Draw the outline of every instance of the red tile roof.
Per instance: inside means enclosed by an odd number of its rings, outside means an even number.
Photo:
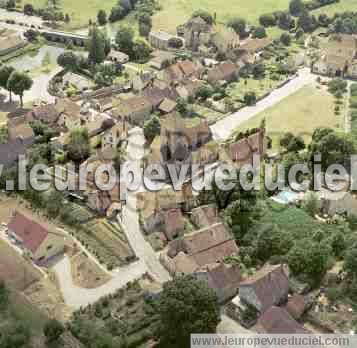
[[[290,315],[285,309],[278,307],[272,306],[260,317],[256,326],[257,333],[278,334],[307,334],[310,332],[307,330],[292,317]]]
[[[35,221],[29,217],[17,211],[14,216],[8,225],[8,229],[18,237],[21,240],[24,247],[29,250],[33,253],[35,253],[43,242],[48,236],[49,232],[47,227]]]
[[[301,317],[304,313],[306,308],[306,305],[304,296],[300,295],[293,295],[289,300],[285,308],[289,313],[291,316],[297,320],[301,318]]]

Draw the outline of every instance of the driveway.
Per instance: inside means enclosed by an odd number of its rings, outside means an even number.
[[[68,256],[65,256],[55,264],[52,269],[55,271],[65,303],[69,306],[75,309],[79,309],[81,306],[84,307],[97,301],[102,297],[113,293],[117,290],[125,286],[129,282],[131,282],[141,278],[144,273],[146,273],[146,267],[144,262],[140,260],[129,265],[118,269],[111,273],[112,279],[98,288],[92,289],[87,289],[81,288],[73,284],[70,262]]]
[[[270,95],[260,101],[254,106],[244,108],[219,121],[210,127],[214,138],[216,141],[227,139],[238,126],[270,107],[278,103],[282,100],[294,93],[303,87],[315,81],[317,77],[311,73],[309,69],[305,68],[298,71],[298,77],[295,78],[282,87],[273,91]]]

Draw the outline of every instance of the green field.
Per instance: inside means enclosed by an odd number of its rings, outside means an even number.
[[[225,22],[235,16],[241,17],[252,23],[256,23],[260,15],[278,10],[286,10],[289,2],[289,0],[213,0],[160,0],[162,7],[161,11],[154,15],[153,21],[155,29],[164,29],[175,32],[177,26],[185,22],[196,9],[203,9],[207,10],[213,14],[216,13],[218,22]]]
[[[311,85],[303,88],[274,106],[259,114],[252,119],[242,124],[237,131],[243,131],[254,127],[258,127],[262,119],[265,118],[268,135],[272,137],[273,141],[273,148],[276,148],[282,134],[286,132],[291,132],[296,135],[300,135],[304,137],[305,141],[309,141],[314,130],[319,127],[341,128],[342,110],[340,116],[334,114],[334,109],[335,105],[333,96],[325,90],[317,88]]]

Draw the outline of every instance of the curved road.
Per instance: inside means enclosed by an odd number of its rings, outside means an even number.
[[[316,76],[312,74],[308,68],[299,69],[298,76],[280,88],[275,90],[265,98],[261,100],[254,106],[244,108],[230,115],[219,121],[210,127],[215,140],[224,140],[230,137],[230,136],[235,129],[244,122],[254,117],[268,108],[273,106],[292,94],[296,92],[303,87],[315,81],[316,80]]]

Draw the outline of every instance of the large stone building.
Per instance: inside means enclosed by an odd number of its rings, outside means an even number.
[[[344,34],[332,35],[328,43],[327,48],[322,50],[319,58],[312,66],[312,71],[315,73],[332,77],[348,77],[357,78],[357,41],[356,36]]]

